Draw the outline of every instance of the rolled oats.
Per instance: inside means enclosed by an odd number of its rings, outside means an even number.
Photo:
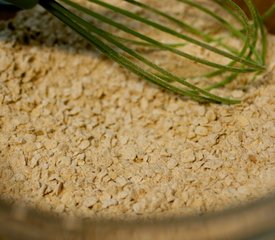
[[[91,217],[102,216],[111,218],[164,216],[171,215],[187,215],[219,210],[235,204],[256,199],[274,191],[275,185],[274,179],[275,117],[274,37],[269,36],[269,61],[268,69],[264,76],[258,76],[260,83],[249,81],[244,89],[232,91],[234,96],[245,98],[241,104],[232,106],[209,104],[202,104],[170,94],[137,78],[98,53],[83,40],[42,9],[37,8],[19,13],[13,21],[16,30],[5,31],[1,34],[0,51],[0,196],[18,202],[22,201],[33,207],[54,211],[64,215],[73,215]],[[23,35],[38,31],[37,38],[32,39],[31,44],[22,44]],[[235,83],[228,88],[216,90],[228,95]],[[191,67],[184,67],[191,72],[195,70]],[[5,28],[8,29],[8,23],[4,23]],[[39,12],[39,17],[32,12]],[[24,21],[29,18],[28,24]]]

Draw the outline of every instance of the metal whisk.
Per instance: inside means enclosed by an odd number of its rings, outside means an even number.
[[[257,74],[264,71],[267,48],[267,39],[262,18],[250,0],[244,0],[250,12],[251,18],[250,20],[240,7],[231,0],[211,0],[205,1],[175,0],[179,6],[183,4],[202,13],[218,22],[222,28],[221,32],[228,34],[223,37],[219,37],[213,32],[198,28],[195,23],[188,23],[176,14],[168,13],[155,6],[148,1],[122,0],[121,3],[127,3],[129,7],[119,7],[110,1],[94,0],[79,1],[67,0],[27,0],[23,1],[15,0],[6,0],[4,1],[26,9],[39,4],[86,39],[100,51],[113,60],[139,76],[166,89],[178,94],[203,102],[213,102],[231,104],[238,103],[239,100],[219,96],[211,93],[212,89],[222,87],[236,79],[239,74],[255,72]],[[176,71],[168,70],[160,63],[163,59],[151,59],[146,53],[145,49],[162,52],[161,58],[165,58],[172,55],[174,59],[184,59],[190,61],[194,64],[205,67],[208,71],[194,76],[183,76],[176,74]],[[216,62],[211,57],[205,58],[196,53],[188,52],[185,47],[189,44],[218,57]],[[230,45],[227,37],[239,42],[238,47]],[[201,82],[204,78],[211,83],[206,86],[201,86]],[[212,4],[221,10],[222,14],[211,8]],[[160,38],[172,38],[173,42],[165,42]],[[147,33],[143,28],[150,28],[152,34]],[[214,78],[218,76],[221,80],[214,82]],[[158,33],[153,36],[154,31]]]

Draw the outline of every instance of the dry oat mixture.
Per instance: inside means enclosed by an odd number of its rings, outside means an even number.
[[[274,62],[275,41],[274,37],[269,37],[269,62],[267,72],[256,81],[248,83],[245,89],[229,90],[236,96],[244,99],[241,104],[233,106],[210,104],[200,104],[166,92],[132,75],[98,53],[83,40],[39,7],[34,10],[19,13],[11,22],[0,22],[0,196],[11,202],[20,202],[38,208],[68,215],[118,217],[123,216],[162,216],[178,214],[182,215],[202,213],[219,210],[229,206],[247,202],[261,197],[275,189],[275,91]]]

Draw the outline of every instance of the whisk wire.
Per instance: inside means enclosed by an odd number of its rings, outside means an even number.
[[[224,25],[233,36],[237,37],[244,42],[243,46],[240,51],[230,51],[230,47],[222,42],[218,42],[216,38],[193,27],[188,26],[186,23],[174,17],[159,10],[137,1],[133,0],[124,0],[127,2],[150,11],[171,21],[177,24],[191,34],[192,34],[204,40],[202,41],[174,30],[157,22],[103,1],[95,0],[87,0],[93,3],[129,18],[168,34],[186,41],[183,43],[163,43],[155,39],[133,29],[100,13],[69,0],[41,0],[40,4],[50,12],[85,38],[99,50],[104,54],[110,58],[139,76],[166,89],[178,94],[186,96],[201,102],[212,102],[230,104],[235,104],[240,102],[239,100],[218,96],[209,92],[211,89],[224,86],[235,79],[239,73],[252,72],[260,72],[264,70],[263,61],[259,60],[265,57],[265,52],[266,43],[262,44],[262,50],[261,57],[256,49],[258,42],[258,32],[260,31],[262,39],[266,41],[264,28],[262,26],[261,18],[253,8],[253,4],[249,5],[250,0],[246,0],[253,15],[253,24],[249,24],[247,18],[243,12],[239,13],[237,18],[244,30],[239,30],[233,26],[228,27],[228,22],[204,8],[197,8],[210,15]],[[227,73],[231,74],[219,82],[203,88],[197,86],[189,82],[189,78],[182,78],[172,73],[138,53],[136,50],[125,45],[126,43],[168,51],[176,55],[207,66],[218,69],[205,75],[209,78]],[[193,55],[179,49],[181,47],[191,43],[201,47],[230,60],[228,64],[222,64],[210,61]],[[62,3],[71,8],[125,33],[135,37],[135,39],[120,36],[104,29],[103,27],[98,27],[84,18],[78,16],[70,10],[60,4]],[[225,5],[226,11],[230,12],[234,10],[241,11],[239,7],[231,4],[232,0],[225,0],[229,7]],[[214,43],[225,49],[220,49],[209,44]],[[184,2],[190,5],[190,0],[177,0],[180,2]],[[219,0],[212,0],[220,5],[222,5]],[[133,58],[137,60],[138,63],[134,63]],[[251,59],[254,55],[256,60]],[[194,7],[199,7],[191,4]]]

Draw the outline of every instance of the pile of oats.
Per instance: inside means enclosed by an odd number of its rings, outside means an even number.
[[[83,40],[53,17],[39,7],[33,10],[19,13],[13,21],[0,23],[0,197],[13,203],[20,202],[36,208],[63,214],[76,216],[117,218],[124,217],[143,217],[197,214],[215,211],[261,198],[275,189],[275,91],[274,62],[275,41],[274,37],[269,36],[269,63],[267,72],[255,81],[249,81],[245,88],[230,91],[233,95],[244,99],[241,104],[233,106],[210,104],[200,104],[166,92],[138,78],[100,54]]]

